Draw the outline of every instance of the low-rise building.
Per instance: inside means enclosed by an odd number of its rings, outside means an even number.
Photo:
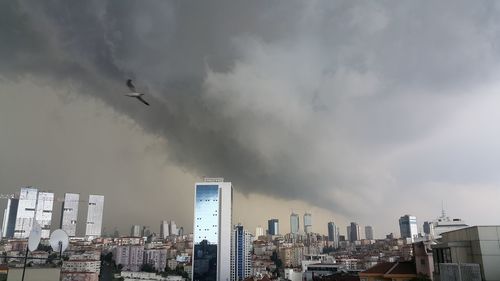
[[[417,277],[415,263],[406,261],[407,262],[386,262],[380,263],[373,267],[358,274],[361,281],[407,281]]]

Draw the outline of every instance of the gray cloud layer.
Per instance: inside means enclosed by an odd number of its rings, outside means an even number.
[[[499,177],[494,168],[500,165],[498,125],[491,122],[500,116],[491,106],[500,102],[494,91],[498,65],[499,11],[496,2],[443,1],[438,3],[406,1],[393,2],[331,1],[227,1],[207,2],[183,1],[89,1],[74,3],[59,1],[15,2],[1,2],[0,53],[0,78],[19,80],[36,77],[51,87],[62,88],[101,99],[111,107],[135,120],[144,130],[165,139],[169,160],[198,175],[221,175],[235,182],[239,190],[246,194],[257,193],[285,199],[299,199],[350,217],[368,216],[375,209],[383,209],[387,199],[396,194],[397,206],[381,212],[404,212],[403,206],[414,206],[406,200],[408,193],[438,191],[440,199],[453,189],[466,191],[482,186],[486,198],[498,192]],[[128,77],[135,78],[138,87],[148,93],[152,106],[146,110],[120,95],[125,89],[123,82]]]

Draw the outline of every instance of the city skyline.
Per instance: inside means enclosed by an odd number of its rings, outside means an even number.
[[[269,3],[205,3],[153,1],[139,5],[127,2],[91,3],[69,6],[62,1],[44,2],[29,5],[14,1],[1,6],[8,22],[0,28],[5,43],[0,51],[0,132],[0,182],[2,193],[10,194],[29,184],[61,196],[65,193],[102,194],[106,199],[103,226],[109,234],[116,227],[125,234],[133,224],[149,225],[157,233],[160,221],[170,218],[191,233],[193,184],[209,174],[223,177],[235,183],[234,220],[252,229],[278,217],[281,231],[289,229],[289,210],[309,210],[313,216],[312,232],[326,233],[327,222],[334,221],[343,233],[350,221],[373,226],[377,238],[391,232],[399,233],[397,221],[402,214],[414,214],[420,223],[438,218],[444,199],[448,213],[472,225],[500,224],[495,198],[500,197],[499,175],[500,129],[493,120],[499,119],[498,70],[497,31],[499,8],[491,4],[443,2],[430,4],[340,1]],[[128,78],[146,92],[150,108],[124,97]],[[60,202],[54,203],[51,227],[56,227],[61,209]],[[0,211],[7,207],[7,199],[0,200]],[[80,209],[78,222],[86,215],[86,209]]]

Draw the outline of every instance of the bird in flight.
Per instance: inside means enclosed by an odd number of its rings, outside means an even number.
[[[134,85],[133,84],[131,79],[128,79],[126,83],[126,84],[130,91],[130,93],[125,94],[125,96],[132,97],[136,98],[146,105],[150,106],[149,105],[149,103],[144,100],[142,96],[145,94],[141,93],[138,93],[136,90]]]

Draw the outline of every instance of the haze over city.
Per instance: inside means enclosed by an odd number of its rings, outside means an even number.
[[[351,221],[373,226],[376,238],[398,230],[398,218],[405,214],[416,215],[419,224],[441,215],[442,201],[449,216],[459,217],[471,225],[499,224],[500,145],[499,4],[495,2],[443,1],[431,4],[414,1],[209,1],[77,1],[0,1],[0,185],[2,194],[16,193],[24,185],[54,192],[59,199],[67,192],[105,195],[104,225],[108,234],[116,227],[125,234],[133,224],[147,225],[157,233],[161,220],[174,220],[188,232],[192,232],[194,183],[207,177],[222,177],[234,185],[233,223],[241,222],[251,230],[272,218],[280,218],[280,228],[287,230],[291,211],[312,213],[314,232],[326,233],[328,220],[345,227]],[[133,79],[136,87],[145,93],[149,107],[125,96],[127,79]],[[61,205],[54,206],[55,218]],[[0,209],[6,208],[2,199]]]

